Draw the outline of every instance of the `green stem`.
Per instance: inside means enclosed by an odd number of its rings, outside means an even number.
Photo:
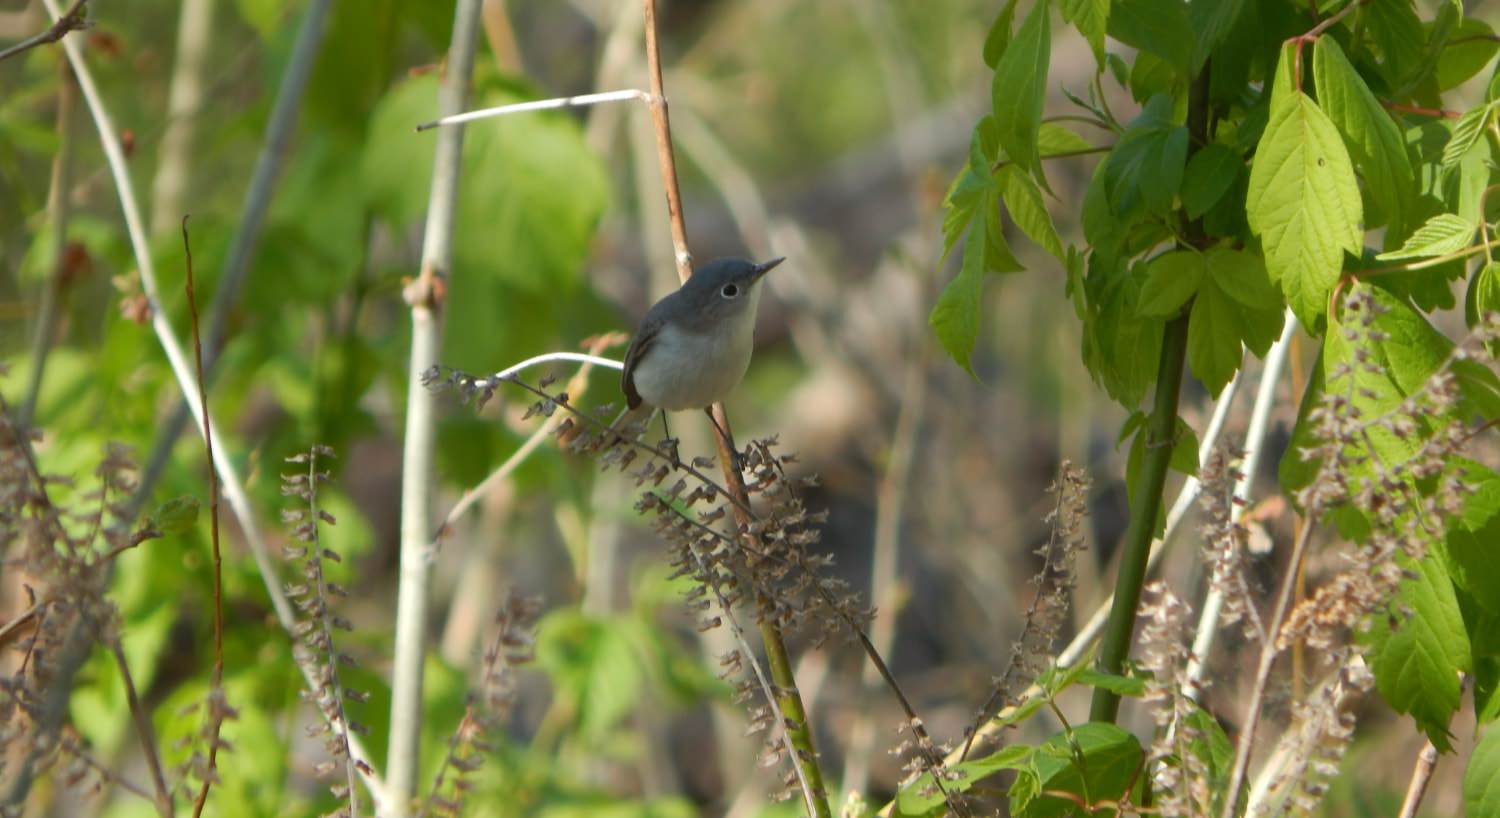
[[[1166,324],[1159,360],[1154,408],[1148,423],[1145,451],[1136,494],[1140,504],[1134,511],[1127,532],[1112,605],[1100,654],[1100,670],[1118,675],[1129,652],[1137,609],[1145,576],[1147,559],[1161,507],[1163,489],[1172,453],[1177,419],[1177,410],[1188,338],[1188,315],[1184,314]],[[1114,722],[1118,712],[1120,696],[1102,687],[1095,689],[1090,712],[1090,721]]]
[[[811,731],[800,693],[796,687],[792,665],[781,632],[774,624],[762,622],[759,626],[767,657],[767,663],[776,690],[780,713],[787,721],[787,734],[797,757],[790,760],[799,766],[814,796],[812,803],[814,814],[811,818],[831,818],[831,813]]]
[[[1145,450],[1136,493],[1139,501],[1127,530],[1115,591],[1100,653],[1100,670],[1119,675],[1129,651],[1150,551],[1162,505],[1162,495],[1175,441],[1180,393],[1187,349],[1189,313],[1185,310],[1165,326],[1160,350],[1153,410],[1146,429]],[[1208,96],[1210,63],[1205,63],[1190,89],[1187,123],[1193,145],[1202,146],[1211,142],[1212,118]],[[1094,690],[1090,713],[1091,721],[1115,722],[1119,707],[1119,695],[1100,687]],[[1200,221],[1194,220],[1185,225],[1185,243],[1194,245],[1206,240]]]

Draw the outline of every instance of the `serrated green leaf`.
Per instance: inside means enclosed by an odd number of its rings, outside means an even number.
[[[984,273],[985,237],[974,233],[972,227],[965,248],[960,272],[943,290],[929,317],[929,322],[943,347],[956,362],[973,376],[971,356],[978,337],[980,314],[980,303]]]
[[[1322,352],[1306,390],[1292,440],[1281,465],[1282,490],[1291,493],[1308,484],[1317,474],[1319,463],[1302,459],[1302,453],[1316,444],[1307,417],[1323,393],[1348,394],[1353,408],[1363,418],[1376,418],[1396,410],[1408,396],[1423,388],[1429,378],[1446,362],[1453,344],[1405,300],[1369,283],[1354,284],[1352,293],[1372,297],[1377,311],[1372,328],[1375,337],[1363,338],[1357,345],[1346,337],[1337,315],[1331,316],[1324,336]],[[1344,455],[1352,465],[1344,470],[1344,479],[1352,481],[1373,479],[1373,461],[1393,470],[1413,456],[1444,419],[1418,415],[1416,434],[1397,436],[1380,423],[1369,424],[1358,442],[1350,446]],[[1346,536],[1359,539],[1368,533],[1353,514],[1336,518]],[[1343,373],[1329,383],[1327,373]]]
[[[1448,725],[1460,704],[1461,689],[1459,675],[1472,669],[1469,640],[1451,581],[1443,564],[1431,554],[1418,564],[1406,566],[1415,570],[1414,577],[1403,580],[1386,617],[1375,617],[1368,634],[1372,647],[1371,666],[1379,692],[1397,712],[1410,714],[1436,747],[1445,752],[1451,749]]]
[[[1150,212],[1163,213],[1169,210],[1180,188],[1186,162],[1189,139],[1186,128],[1172,123],[1173,102],[1167,94],[1158,94],[1149,100],[1138,117],[1133,120],[1110,153],[1104,171],[1104,191],[1114,213],[1122,216],[1131,213],[1138,204],[1143,204]]]
[[[1463,157],[1480,138],[1483,133],[1496,106],[1496,102],[1490,102],[1465,112],[1454,125],[1452,135],[1443,150],[1441,163],[1444,168],[1450,168],[1458,164]]]
[[[1059,260],[1063,260],[1064,254],[1062,243],[1052,219],[1045,206],[1041,191],[1033,179],[1015,165],[1006,165],[997,172],[996,179],[1006,206],[1013,220],[1025,235]]]
[[[1376,258],[1383,261],[1430,257],[1444,255],[1461,250],[1468,246],[1475,232],[1475,225],[1463,218],[1449,213],[1443,213],[1431,218],[1414,232],[1398,250],[1378,254]]]
[[[1349,62],[1334,37],[1319,37],[1314,46],[1313,69],[1319,102],[1341,136],[1358,169],[1363,173],[1372,198],[1386,215],[1393,230],[1401,233],[1409,203],[1415,192],[1415,178],[1400,130]]]
[[[1200,289],[1194,302],[1189,321],[1188,350],[1188,365],[1211,395],[1219,393],[1238,369],[1243,357],[1239,310],[1236,304],[1209,278]]]
[[[1010,42],[1015,8],[1017,0],[1008,0],[990,27],[983,45],[983,58],[986,65],[992,69],[996,68],[1000,59]]]
[[[1045,97],[1045,89],[1050,63],[1050,34],[1049,1],[1039,0],[1024,20],[995,68],[992,90],[992,109],[998,129],[999,144],[1011,159],[1032,174],[1046,188],[1037,144]]]
[[[1484,729],[1468,760],[1463,781],[1463,790],[1466,815],[1473,818],[1500,816],[1500,728],[1492,725]]]
[[[1188,19],[1194,35],[1193,61],[1191,67],[1196,73],[1207,57],[1216,49],[1231,30],[1246,0],[1188,0]]]
[[[1475,464],[1462,478],[1473,491],[1465,500],[1463,511],[1459,518],[1450,525],[1444,544],[1444,554],[1451,578],[1455,586],[1468,592],[1478,605],[1493,614],[1500,614],[1500,556],[1500,476]]]
[[[1189,218],[1199,218],[1217,203],[1234,185],[1244,166],[1243,159],[1229,147],[1220,143],[1212,143],[1194,153],[1188,161],[1182,183],[1181,196],[1182,202]]]
[[[1064,19],[1075,26],[1089,44],[1096,60],[1096,65],[1102,68],[1105,64],[1104,40],[1107,29],[1111,3],[1107,0],[1061,0],[1060,10]]]
[[[1196,37],[1189,22],[1187,5],[1181,0],[1114,0],[1108,19],[1108,32],[1110,36],[1137,49],[1148,51],[1166,60],[1185,74],[1191,69]]]
[[[1138,306],[1138,313],[1144,316],[1171,317],[1197,292],[1206,271],[1202,254],[1192,250],[1175,250],[1156,256],[1147,263],[1147,274]]]
[[[1490,262],[1475,273],[1468,289],[1466,300],[1466,316],[1467,326],[1471,329],[1479,325],[1486,313],[1495,312],[1500,313],[1500,263]]]
[[[1283,46],[1272,95],[1269,121],[1259,143],[1251,169],[1247,199],[1247,213],[1251,230],[1263,240],[1268,270],[1303,323],[1312,328],[1327,309],[1327,299],[1341,271],[1345,251],[1358,256],[1362,246],[1362,206],[1353,168],[1336,127],[1311,99],[1294,88],[1292,76],[1293,45]]]
[[[1068,793],[1094,802],[1115,801],[1124,796],[1135,782],[1143,757],[1143,750],[1134,735],[1112,724],[1100,722],[1086,722],[1070,731],[1054,735],[1036,749],[1034,769],[1040,784],[1038,793],[1021,806],[1012,792],[1012,814],[1022,818],[1057,818],[1075,813],[1077,803],[1049,793],[1054,792]],[[1082,756],[1081,760],[1076,757],[1075,750]]]
[[[1496,41],[1493,28],[1487,23],[1475,18],[1466,18],[1458,26],[1448,44],[1439,55],[1436,74],[1439,90],[1446,91],[1453,89],[1472,78],[1489,63],[1500,49],[1500,42]]]
[[[1206,268],[1217,285],[1226,294],[1244,306],[1259,309],[1280,309],[1283,305],[1281,295],[1271,282],[1262,258],[1248,251],[1231,249],[1224,247],[1214,247],[1204,253]]]

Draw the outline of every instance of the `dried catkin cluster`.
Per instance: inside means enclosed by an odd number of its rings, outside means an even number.
[[[17,815],[29,787],[40,775],[51,774],[68,787],[96,788],[108,781],[144,794],[140,785],[122,780],[97,761],[67,721],[69,696],[77,670],[97,646],[119,647],[119,612],[106,593],[113,558],[158,534],[149,525],[131,531],[126,503],[135,487],[134,465],[123,447],[109,445],[95,471],[96,486],[79,492],[66,479],[42,475],[32,450],[34,433],[15,422],[11,408],[0,400],[0,547],[6,575],[19,578],[26,606],[0,625],[0,798],[0,803],[14,804]],[[54,501],[54,492],[69,495],[65,505]]]
[[[1224,626],[1241,625],[1246,639],[1263,643],[1265,639],[1265,627],[1254,604],[1248,579],[1246,552],[1249,531],[1237,520],[1233,510],[1241,503],[1234,495],[1235,485],[1241,476],[1239,469],[1243,454],[1228,448],[1219,448],[1199,470],[1199,479],[1202,486],[1199,501],[1205,519],[1201,529],[1204,560],[1209,569],[1209,582],[1224,598],[1219,619]]]
[[[1157,727],[1146,759],[1152,765],[1155,805],[1163,816],[1195,816],[1212,814],[1214,793],[1212,776],[1203,733],[1192,717],[1199,710],[1188,694],[1190,683],[1187,672],[1190,650],[1185,638],[1190,626],[1191,609],[1160,580],[1145,586],[1141,605],[1140,664],[1147,673],[1144,700]]]
[[[541,607],[539,600],[511,592],[495,616],[494,634],[483,655],[481,677],[475,689],[471,690],[463,717],[449,740],[446,754],[435,777],[431,791],[419,815],[458,816],[471,785],[466,776],[479,768],[486,754],[494,749],[488,737],[501,732],[504,719],[514,706],[516,668],[531,661],[534,655],[534,636],[533,625]]]
[[[796,457],[778,453],[776,438],[753,441],[734,457],[744,493],[732,493],[706,473],[716,461],[702,456],[683,462],[674,438],[648,442],[643,424],[612,426],[609,406],[590,412],[572,406],[566,393],[547,393],[547,381],[535,386],[513,377],[477,378],[453,369],[434,367],[424,378],[429,387],[448,388],[481,406],[505,382],[536,396],[524,415],[548,417],[555,437],[564,450],[595,458],[605,470],[616,469],[644,489],[636,505],[667,546],[675,577],[690,577],[694,581],[686,600],[703,630],[728,624],[740,647],[720,658],[721,677],[735,682],[737,697],[748,706],[752,732],[768,732],[763,762],[772,767],[789,752],[788,729],[800,729],[800,724],[783,711],[777,690],[755,657],[737,617],[743,610],[758,625],[774,628],[783,634],[803,634],[819,645],[835,635],[864,640],[863,629],[873,614],[840,579],[825,575],[832,557],[812,552],[827,514],[808,511],[797,490],[816,483],[813,477],[793,478],[787,470]],[[783,797],[807,790],[797,764],[789,767]]]
[[[309,671],[315,684],[303,694],[319,711],[323,718],[306,729],[310,737],[321,736],[328,758],[318,764],[315,773],[323,778],[343,766],[342,780],[330,788],[341,805],[332,815],[358,815],[357,773],[370,771],[364,763],[353,758],[349,743],[349,733],[364,734],[368,729],[349,716],[348,703],[366,701],[367,694],[341,685],[339,667],[355,665],[353,658],[336,648],[334,632],[353,630],[351,624],[333,611],[329,600],[346,597],[348,592],[325,576],[324,561],[341,562],[338,553],[321,545],[320,524],[335,525],[336,519],[318,504],[318,487],[328,480],[328,472],[319,470],[319,459],[333,457],[331,448],[315,445],[309,452],[287,458],[288,463],[306,468],[282,475],[282,494],[300,500],[299,506],[283,510],[283,521],[292,527],[292,535],[297,544],[284,548],[285,559],[299,566],[300,581],[286,584],[286,595],[295,605],[300,616],[292,632],[298,641],[292,646],[297,663]]]

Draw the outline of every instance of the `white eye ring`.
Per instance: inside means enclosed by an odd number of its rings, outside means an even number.
[[[721,289],[721,295],[726,298],[736,298],[740,293],[740,289],[735,283],[727,283]]]

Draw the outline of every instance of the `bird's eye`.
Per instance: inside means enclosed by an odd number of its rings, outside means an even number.
[[[739,286],[733,283],[730,283],[723,286],[721,290],[721,295],[726,298],[736,298],[740,293]]]

